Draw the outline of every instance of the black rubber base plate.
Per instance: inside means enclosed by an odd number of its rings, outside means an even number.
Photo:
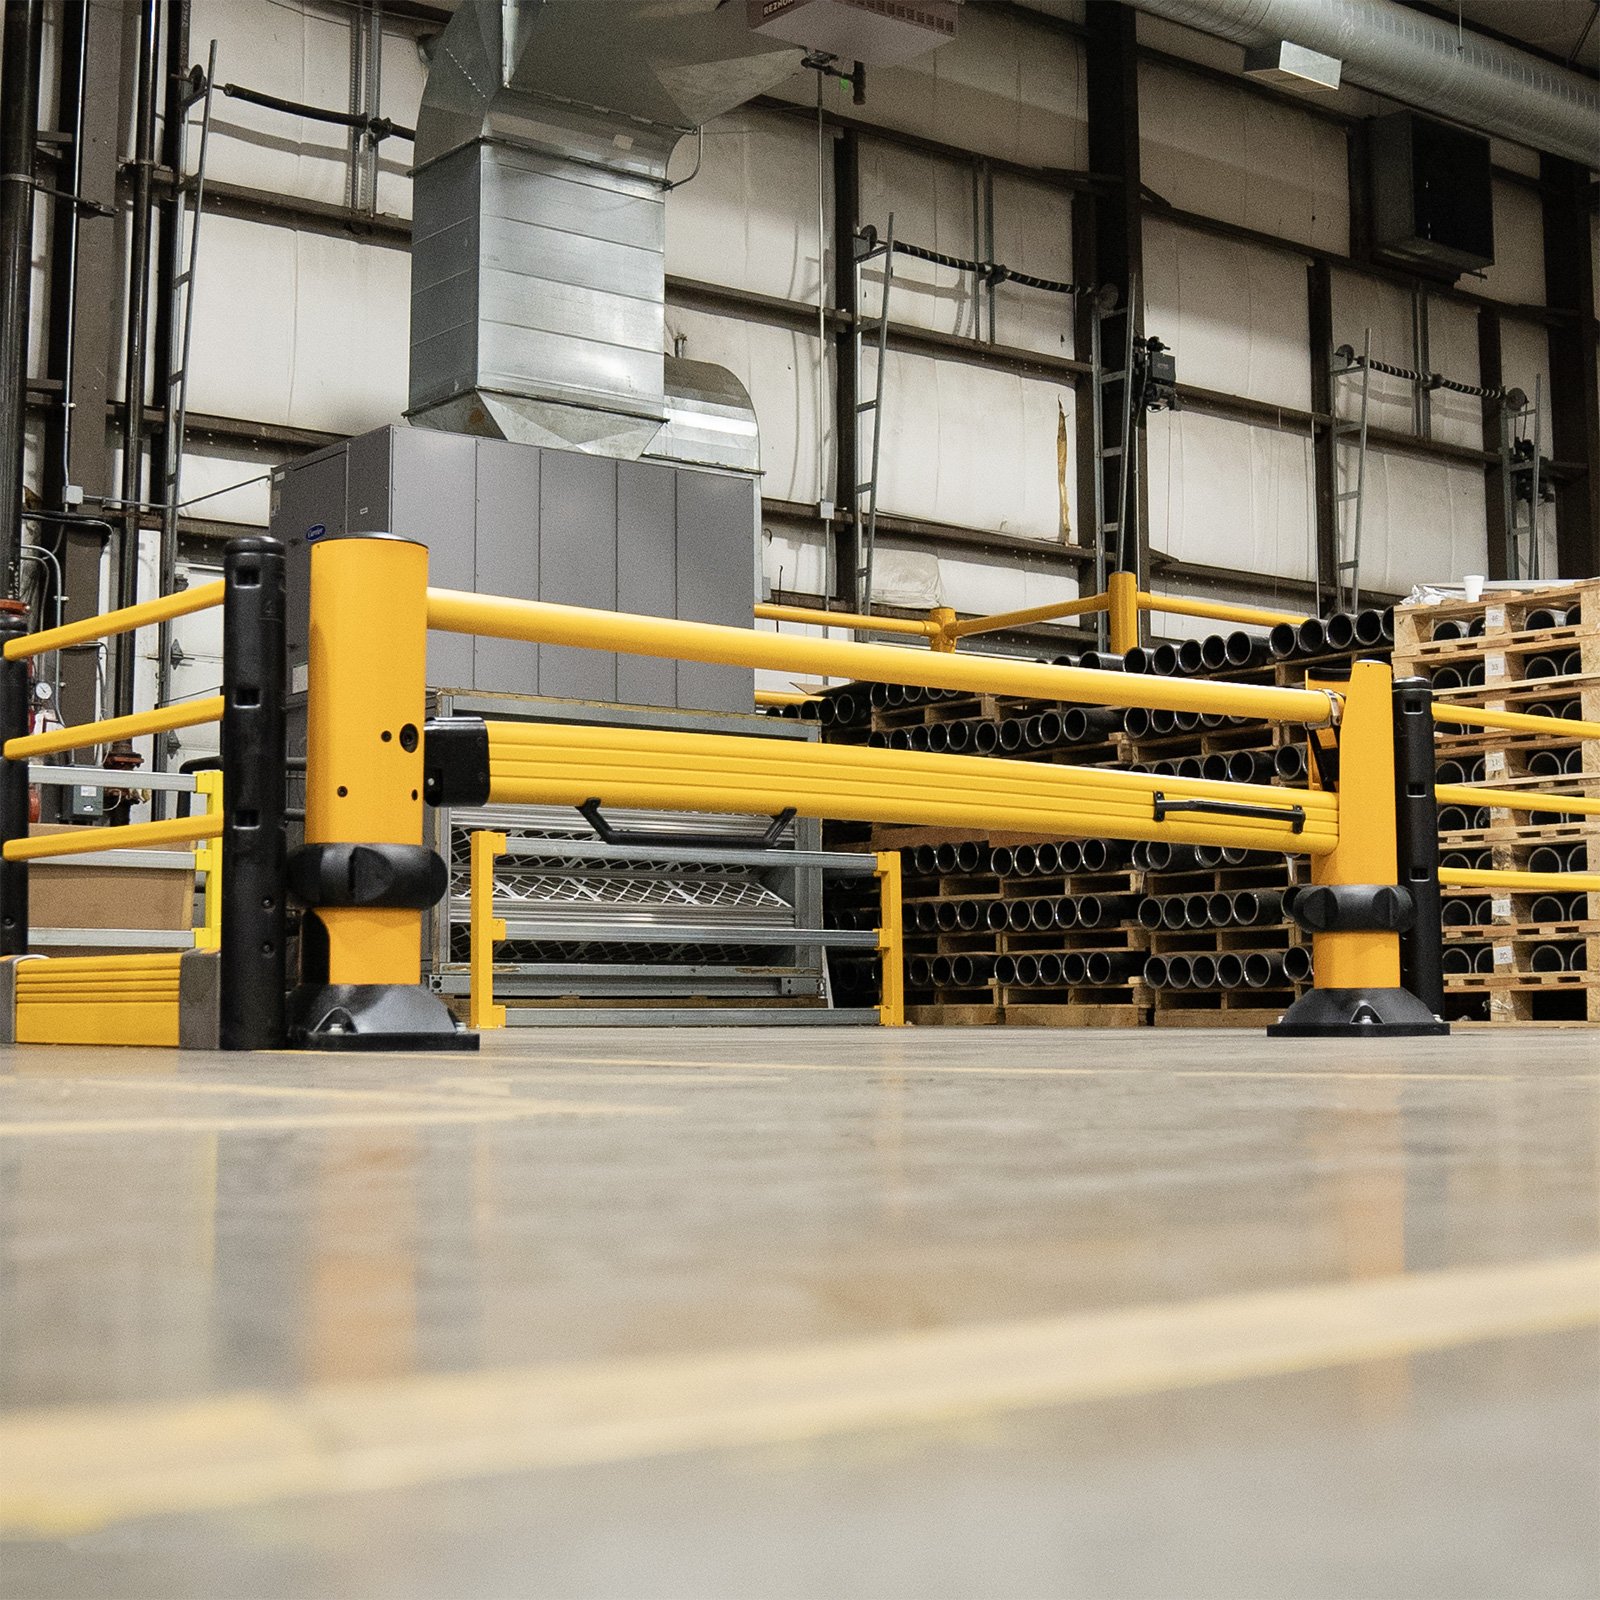
[[[291,1000],[290,1044],[301,1049],[350,1052],[477,1051],[480,1037],[458,1024],[441,998],[418,986],[394,985],[327,985],[302,987]]]
[[[1296,1001],[1277,1023],[1268,1026],[1267,1035],[1273,1037],[1352,1038],[1399,1038],[1449,1035],[1450,1027],[1406,989],[1313,989]]]

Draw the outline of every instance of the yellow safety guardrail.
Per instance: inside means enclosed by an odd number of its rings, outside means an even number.
[[[218,814],[100,828],[87,828],[74,833],[51,834],[7,841],[0,853],[6,861],[25,861],[127,848],[136,848],[220,838],[224,830],[224,818]]]
[[[815,703],[819,696],[796,691],[755,690],[754,700],[757,706],[778,707]]]
[[[792,744],[755,737],[557,724],[490,722],[490,803],[580,805],[593,797],[615,807],[769,814],[791,807],[804,816],[860,821],[1099,834],[1323,855],[1333,851],[1339,840],[1339,801],[1332,793],[970,757],[830,744]],[[1158,795],[1166,802],[1199,801],[1262,807],[1264,815],[1244,816],[1180,810],[1158,818]]]
[[[471,834],[469,888],[469,1026],[476,1030],[504,1028],[507,1020],[506,1008],[493,1002],[494,943],[507,937],[506,922],[493,914],[494,861],[506,851],[507,837],[503,833],[480,830]]]
[[[220,606],[224,601],[225,581],[218,581],[7,641],[3,651],[4,659],[14,661],[73,646],[97,641]]]
[[[225,699],[219,695],[138,713],[12,738],[6,741],[1,752],[9,760],[22,760],[162,732],[203,725],[221,720],[225,707]]]
[[[1600,739],[1600,724],[1581,720],[1508,712],[1435,700],[1431,709],[1436,722],[1471,727],[1498,728],[1551,735],[1559,734],[1575,740]]]
[[[195,948],[200,949],[220,949],[222,940],[222,856],[221,829],[216,834],[195,841],[196,871],[205,873],[205,884],[202,897],[202,922],[195,930]],[[223,819],[223,774],[219,769],[195,773],[196,794],[204,803],[203,817]]]
[[[902,863],[899,851],[875,852],[879,893],[878,951],[880,958],[880,1024],[887,1026],[905,1025],[903,925]]]
[[[826,627],[851,631],[899,634],[937,640],[946,631],[940,612],[931,613],[928,620],[867,615],[762,602],[754,606],[755,619]]]
[[[1310,620],[1306,614],[1282,612],[1273,609],[1158,595],[1140,591],[1137,596],[1138,609],[1143,612],[1185,616],[1210,620],[1270,626],[1286,623],[1298,624]]]
[[[1536,872],[1508,869],[1440,868],[1439,882],[1447,887],[1482,888],[1500,888],[1529,893],[1558,892],[1569,890],[1600,893],[1600,874],[1577,872]]]
[[[957,639],[1050,621],[1067,619],[1076,616],[1102,613],[1111,609],[1108,595],[1097,595],[991,615],[986,615],[958,621],[951,626],[950,632]]]
[[[1463,785],[1438,785],[1435,791],[1436,799],[1448,805],[1484,806],[1528,812],[1545,811],[1600,816],[1600,797],[1591,797],[1538,789],[1508,790],[1485,786]]]
[[[752,630],[429,588],[427,592],[427,624],[440,631],[721,664],[1045,699],[1238,715],[1321,727],[1338,720],[1339,692],[1160,678],[1068,667],[1045,666],[1006,658],[909,651],[887,646],[756,632]]]

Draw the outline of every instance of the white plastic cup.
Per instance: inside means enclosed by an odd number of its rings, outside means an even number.
[[[1486,581],[1486,576],[1482,574],[1469,574],[1464,576],[1465,599],[1470,603],[1475,603],[1481,600]]]

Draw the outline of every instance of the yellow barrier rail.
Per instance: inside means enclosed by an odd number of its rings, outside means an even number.
[[[5,660],[18,660],[80,644],[94,642],[219,606],[224,602],[225,582],[218,581],[8,641],[3,652]]]
[[[440,631],[722,664],[1018,696],[1024,698],[1220,713],[1319,727],[1337,720],[1340,697],[1336,692],[1161,678],[1067,667],[1045,666],[998,657],[958,656],[846,641],[826,640],[431,588],[427,592],[427,626]]]
[[[68,834],[53,834],[7,841],[1,853],[6,861],[26,861],[127,848],[138,848],[220,838],[224,829],[224,818],[219,814],[101,828],[88,828]]]
[[[820,696],[796,691],[755,690],[754,701],[757,706],[778,707],[808,704],[816,702]]]
[[[1576,719],[1554,718],[1436,701],[1432,705],[1433,716],[1436,722],[1472,727],[1485,727],[1563,736],[1574,739],[1600,739],[1600,724]]]
[[[1271,609],[1158,595],[1141,591],[1137,596],[1138,609],[1143,612],[1184,616],[1210,620],[1269,626],[1285,623],[1298,624],[1308,620],[1307,614],[1282,612]]]
[[[759,620],[821,626],[859,632],[877,632],[922,637],[930,640],[939,638],[945,630],[943,622],[931,619],[925,620],[869,615],[766,603],[756,603],[753,615]]]
[[[1003,613],[976,617],[956,622],[949,627],[950,634],[957,639],[1029,625],[1108,611],[1110,604],[1108,595],[1097,595]]]
[[[1064,833],[1233,846],[1322,856],[1336,848],[1340,830],[1337,794],[1025,762],[826,744],[796,744],[753,737],[552,724],[489,722],[491,803],[580,805],[592,797],[616,807],[773,814],[792,806],[800,815],[846,820]],[[1166,812],[1164,801],[1210,801],[1219,810]],[[1229,814],[1229,805],[1261,807],[1263,815]]]
[[[1439,881],[1445,887],[1507,889],[1517,892],[1535,893],[1573,891],[1600,893],[1600,874],[1580,872],[1564,872],[1545,873],[1506,869],[1440,868]]]
[[[1435,791],[1436,799],[1448,805],[1483,806],[1529,812],[1562,812],[1577,815],[1600,815],[1600,797],[1591,797],[1538,789],[1508,790],[1485,786],[1459,785],[1438,785]]]
[[[225,699],[219,695],[149,711],[12,738],[6,741],[1,752],[9,760],[22,760],[157,733],[202,725],[220,720],[225,710]]]

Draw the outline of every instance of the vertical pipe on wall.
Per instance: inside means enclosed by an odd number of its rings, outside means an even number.
[[[159,75],[158,46],[161,0],[144,0],[140,8],[136,92],[135,137],[126,349],[124,454],[122,468],[121,540],[112,599],[113,607],[132,605],[137,599],[138,548],[142,513],[146,386],[145,377],[150,284],[151,210]],[[135,654],[133,634],[122,635],[114,644],[114,714],[127,715],[133,710]]]
[[[0,41],[0,584],[8,597],[17,593],[23,486],[33,233],[33,188],[38,126],[38,102],[43,0],[17,0],[5,6],[3,37]]]

